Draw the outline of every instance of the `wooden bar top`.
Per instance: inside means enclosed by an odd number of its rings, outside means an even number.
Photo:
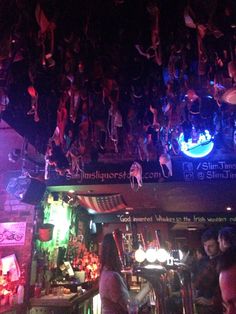
[[[1,306],[0,307],[0,314],[6,313],[4,314],[13,313],[22,314],[26,313],[26,305],[24,304],[17,304],[10,306],[11,305]]]
[[[96,282],[91,288],[80,294],[75,293],[65,294],[64,294],[60,296],[51,294],[39,297],[40,298],[35,298],[35,297],[30,299],[30,306],[33,307],[48,307],[46,306],[53,307],[70,307],[77,303],[79,303],[79,304],[83,302],[87,299],[93,296],[98,293],[98,285]]]
[[[69,294],[64,294],[60,296],[55,295],[51,294],[39,297],[40,298],[31,298],[30,301],[30,305],[33,306],[45,306],[64,307],[70,307],[75,302],[77,302],[78,296],[78,294],[76,293],[71,293]]]

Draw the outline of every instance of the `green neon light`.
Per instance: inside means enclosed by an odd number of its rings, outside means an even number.
[[[47,204],[47,205],[44,210],[44,223],[49,223],[54,225],[53,234],[52,240],[37,244],[43,249],[45,249],[49,251],[53,251],[54,248],[59,247],[66,246],[68,242],[69,238],[69,232],[71,221],[71,217],[72,211],[70,207],[66,204],[60,201],[56,202],[51,203],[53,204]]]

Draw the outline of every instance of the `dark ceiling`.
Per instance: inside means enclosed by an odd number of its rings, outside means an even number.
[[[10,100],[3,117],[21,134],[27,137],[40,153],[45,153],[48,140],[53,134],[56,126],[58,104],[60,96],[64,90],[68,89],[69,81],[65,78],[67,74],[72,75],[67,67],[74,67],[73,62],[77,63],[81,60],[85,61],[86,69],[89,73],[89,86],[91,92],[92,85],[96,92],[96,83],[91,76],[97,61],[102,68],[102,79],[112,77],[116,79],[121,88],[121,100],[127,97],[132,80],[136,74],[146,76],[141,85],[147,84],[146,79],[150,81],[155,80],[160,68],[152,68],[136,50],[134,45],[139,44],[146,50],[151,44],[151,33],[150,22],[156,5],[160,10],[160,25],[163,65],[163,72],[168,66],[171,49],[187,45],[188,39],[193,38],[193,44],[187,57],[197,60],[197,44],[195,30],[185,26],[184,10],[189,4],[195,23],[210,24],[209,28],[218,29],[224,33],[231,25],[235,19],[235,1],[200,0],[196,1],[180,1],[166,0],[152,1],[140,0],[136,1],[120,0],[107,1],[99,0],[82,1],[74,0],[65,1],[45,0],[36,1],[22,0],[0,0],[0,41],[1,45],[0,54],[0,85],[6,89]],[[40,27],[36,17],[36,8],[38,4],[41,8],[47,19],[55,25],[53,59],[51,63],[44,66],[41,61],[42,53],[42,43],[39,37]],[[32,83],[39,93],[40,105],[38,110],[39,121],[34,121],[33,115],[27,115],[30,109],[30,98],[26,88]],[[213,47],[209,50],[213,55],[219,53],[229,34],[228,30],[223,40],[210,37],[209,44]],[[71,64],[67,64],[66,48],[72,49],[67,53],[72,54]],[[122,115],[128,114],[124,107]]]
[[[0,0],[0,84],[10,99],[2,115],[5,120],[32,143],[40,153],[45,154],[48,141],[53,134],[58,121],[57,117],[61,94],[69,91],[71,76],[75,74],[81,61],[85,63],[86,75],[82,75],[87,84],[85,88],[78,83],[77,87],[82,96],[85,89],[89,99],[104,93],[104,79],[113,79],[119,85],[120,93],[119,103],[124,122],[123,149],[128,151],[135,141],[126,142],[128,135],[128,108],[137,109],[138,104],[132,99],[142,97],[146,98],[139,119],[144,123],[144,117],[149,118],[149,103],[154,101],[160,115],[160,123],[166,124],[166,117],[163,117],[161,100],[165,89],[162,75],[168,70],[170,54],[174,51],[179,58],[179,50],[186,48],[187,58],[191,59],[188,75],[192,75],[192,83],[201,81],[196,68],[198,57],[196,29],[185,26],[184,9],[188,3],[193,11],[194,21],[204,24],[208,28],[207,39],[209,54],[207,79],[211,79],[210,64],[215,66],[215,59],[225,46],[229,49],[229,38],[232,40],[235,23],[235,1],[200,0],[184,1],[165,0],[161,1],[99,0],[82,1],[74,0],[60,1]],[[136,193],[129,184],[87,185],[70,186],[69,180],[68,185],[49,187],[53,191],[75,189],[77,194],[97,194],[120,193],[128,207],[141,211],[146,210],[190,212],[224,211],[226,206],[236,207],[235,182],[182,182],[145,183]],[[110,141],[106,148],[98,147],[91,133],[97,127],[104,131],[103,127],[97,123],[102,115],[102,118],[109,116],[108,110],[111,105],[110,100],[105,104],[102,102],[89,109],[86,114],[81,110],[75,123],[69,122],[66,129],[72,128],[76,133],[76,139],[83,119],[89,121],[89,133],[85,147],[88,148],[85,161],[93,159],[110,159],[118,163],[124,160],[123,150],[118,154],[114,150],[114,143]],[[162,67],[140,55],[135,47],[137,43],[147,50],[151,44],[151,30],[152,10],[158,4],[161,14],[160,19],[161,41],[163,60]],[[50,22],[55,23],[55,45],[52,58],[47,59],[46,65],[42,63],[42,42],[38,35],[40,29],[35,16],[35,8],[39,3]],[[33,84],[39,95],[39,121],[32,115],[27,114],[32,108],[31,98],[26,89]],[[224,70],[226,74],[229,59],[224,60]],[[96,64],[100,65],[100,74],[94,70]],[[129,156],[130,161],[138,157],[136,146],[136,155]],[[158,159],[157,148],[151,158]],[[153,96],[156,86],[159,95]],[[215,32],[222,31],[218,39]],[[68,100],[66,104],[68,113],[70,104]],[[137,73],[140,80],[137,87]],[[104,106],[107,110],[103,116]],[[222,149],[229,149],[225,145]],[[174,82],[179,85],[178,79]],[[92,125],[90,118],[94,119]]]

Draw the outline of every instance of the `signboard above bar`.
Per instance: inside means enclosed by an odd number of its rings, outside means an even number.
[[[127,224],[132,223],[174,223],[172,224],[179,223],[199,223],[204,224],[217,223],[223,224],[236,223],[236,213],[227,212],[221,213],[182,213],[172,212],[158,213],[153,212],[144,214],[130,211],[132,212],[126,213],[121,213],[99,214],[93,215],[93,222],[98,223],[123,223]]]
[[[182,157],[180,161],[176,159],[172,160],[172,169],[173,175],[167,178],[163,173],[163,169],[160,165],[158,161],[139,162],[142,167],[142,175],[143,183],[152,183],[157,182],[161,183],[166,182],[186,181],[184,182],[199,181],[233,180],[236,180],[236,160],[225,160],[189,159],[183,160]],[[51,178],[48,182],[48,186],[57,185],[67,185],[116,184],[126,184],[130,182],[130,168],[133,162],[124,162],[117,164],[103,164],[105,163],[89,164],[85,165],[85,169],[78,174],[69,178],[56,176]]]

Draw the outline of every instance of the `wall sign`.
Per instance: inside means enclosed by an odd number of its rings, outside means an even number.
[[[236,180],[236,160],[222,160],[196,159],[188,158],[190,159],[172,160],[172,169],[173,175],[167,178],[163,177],[163,173],[159,161],[139,162],[142,166],[142,176],[143,184],[148,183],[159,183],[183,181],[205,181],[228,180]],[[48,182],[48,186],[71,185],[90,185],[120,184],[130,184],[130,169],[132,162],[124,162],[120,164],[101,164],[97,164],[96,166],[86,165],[84,171],[80,173],[77,177],[73,177],[69,179],[62,177],[51,178]]]
[[[27,222],[8,222],[4,223],[0,223],[0,246],[9,246],[24,245],[25,241],[26,223]]]
[[[201,158],[207,156],[212,150],[214,146],[214,143],[212,138],[208,130],[206,130],[202,133],[197,133],[197,137],[194,141],[193,138],[189,138],[188,142],[185,142],[184,135],[184,133],[181,133],[179,139],[180,148],[183,153],[188,156],[192,158]]]
[[[182,163],[182,166],[184,181],[205,181],[226,180],[235,180],[236,178],[236,161],[224,160],[215,161],[211,161],[207,160],[209,161],[202,161],[194,162],[186,161]]]
[[[92,218],[95,223],[123,223],[127,224],[132,223],[146,223],[144,224],[153,223],[174,223],[172,224],[179,223],[208,223],[206,224],[214,223],[218,223],[222,224],[227,223],[236,223],[236,214],[230,213],[201,213],[203,212],[195,213],[179,213],[175,212],[161,213],[149,213],[143,215],[134,212],[134,213],[130,212],[129,214],[122,213],[122,214],[96,214]]]

